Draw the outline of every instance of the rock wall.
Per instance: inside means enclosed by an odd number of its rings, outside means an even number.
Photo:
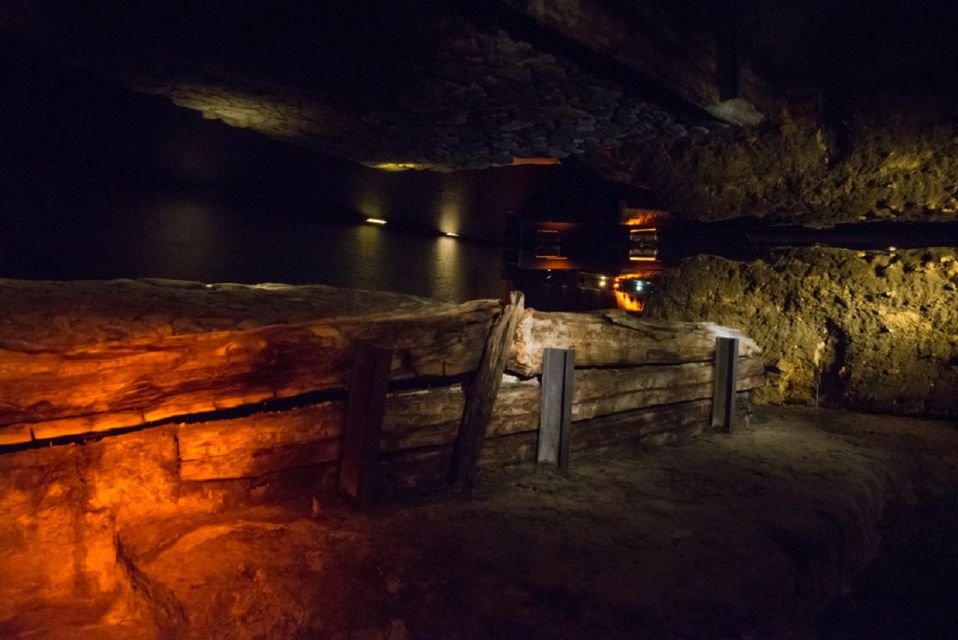
[[[759,402],[814,404],[818,396],[822,404],[880,412],[958,416],[958,266],[954,250],[936,249],[875,253],[813,248],[779,251],[764,261],[736,262],[712,256],[697,256],[668,271],[650,303],[650,315],[664,319],[703,318],[743,330],[763,348],[769,377],[767,386],[756,395]]]
[[[811,224],[827,224],[873,220],[955,220],[958,207],[958,145],[955,126],[953,99],[936,95],[917,96],[905,101],[885,95],[846,102],[835,116],[826,117],[813,106],[785,112],[762,126],[693,135],[683,139],[630,142],[592,155],[588,161],[598,172],[624,182],[646,184],[662,194],[668,206],[697,219],[712,220],[751,216]]]

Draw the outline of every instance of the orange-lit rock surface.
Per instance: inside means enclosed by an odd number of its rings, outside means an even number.
[[[931,496],[958,495],[958,433],[941,423],[830,412],[776,410],[738,433],[710,435],[683,447],[578,459],[568,476],[522,470],[485,476],[475,500],[431,500],[356,512],[311,501],[309,491],[278,497],[269,482],[227,481],[174,485],[175,445],[171,426],[65,447],[49,447],[0,456],[0,475],[7,480],[0,499],[5,517],[0,523],[0,636],[52,638],[459,638],[786,637],[811,625],[814,613],[833,600],[880,548],[879,527],[883,511]]]

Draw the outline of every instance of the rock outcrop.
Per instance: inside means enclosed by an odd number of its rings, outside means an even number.
[[[954,250],[937,249],[866,253],[847,250],[814,248],[777,251],[764,261],[736,262],[712,256],[697,256],[668,271],[650,305],[652,317],[674,320],[691,318],[706,319],[741,329],[763,347],[770,381],[758,398],[767,402],[782,402],[844,406],[871,411],[913,414],[958,415],[958,264]]]

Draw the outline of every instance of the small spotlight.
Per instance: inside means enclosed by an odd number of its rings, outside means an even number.
[[[898,249],[894,246],[889,246],[888,249],[889,252],[894,252]]]
[[[383,219],[377,218],[367,218],[366,221],[367,223],[379,225],[383,225],[387,224],[387,221]]]
[[[447,237],[456,238],[460,237],[458,233],[450,232],[443,232],[443,235]]]

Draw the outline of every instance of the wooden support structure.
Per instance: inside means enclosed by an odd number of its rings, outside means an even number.
[[[711,427],[731,431],[735,412],[735,406],[738,368],[738,356],[739,340],[735,338],[718,337],[716,341],[715,354],[715,370],[713,390],[713,406],[711,420]]]
[[[142,338],[125,341],[77,344],[74,348],[49,348],[45,343],[0,339],[0,436],[12,435],[26,441],[47,439],[142,425],[174,417],[215,411],[323,390],[343,389],[346,385],[355,340],[367,339],[394,350],[395,356],[390,376],[392,380],[463,375],[476,370],[492,321],[502,307],[497,300],[477,300],[460,305],[350,317],[325,318],[310,322],[201,333]]]
[[[520,292],[511,292],[510,301],[492,327],[476,373],[464,388],[466,397],[465,406],[450,468],[449,483],[453,490],[459,492],[471,490],[481,449],[516,332],[517,325],[524,308],[524,295]]]
[[[575,350],[547,348],[543,352],[539,434],[537,453],[537,462],[557,464],[563,470],[567,469],[569,458],[569,446],[571,438],[572,404],[574,389]]]
[[[378,466],[378,455],[384,415],[392,352],[361,339],[356,344],[353,366],[350,378],[339,480],[339,489],[362,505],[370,499],[375,485]]]
[[[530,308],[524,313],[517,330],[516,341],[508,367],[510,371],[522,376],[530,376],[540,373],[543,348],[575,349],[577,365],[581,367],[623,367],[694,362],[710,362],[714,359],[715,338],[722,335],[741,338],[740,350],[743,356],[759,355],[761,351],[753,341],[733,330],[706,322],[668,322],[632,317],[627,312],[616,310],[588,313],[542,312]]]

